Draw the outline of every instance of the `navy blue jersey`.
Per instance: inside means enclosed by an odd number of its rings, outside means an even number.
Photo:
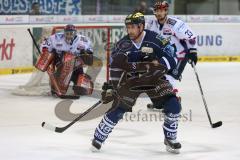
[[[152,31],[148,30],[143,30],[145,31],[145,35],[142,42],[138,46],[131,41],[128,35],[127,35],[117,42],[114,49],[112,53],[112,55],[120,53],[126,53],[128,56],[128,62],[141,62],[146,61],[150,58],[151,59],[156,59],[161,63],[165,65],[169,70],[176,67],[176,55],[174,49],[170,44],[168,40],[165,39],[156,33]]]
[[[138,47],[129,37],[128,35],[124,37],[119,41],[116,44],[111,56],[111,60],[117,54],[126,54],[128,57],[128,62],[144,62],[148,61],[157,60],[162,64],[164,65],[170,70],[176,67],[176,55],[174,51],[174,48],[170,45],[169,41],[163,38],[155,32],[147,30],[144,30],[145,34],[143,39],[141,43],[140,42]],[[124,71],[119,68],[113,68],[110,64],[110,80],[116,84],[120,79],[121,75]]]

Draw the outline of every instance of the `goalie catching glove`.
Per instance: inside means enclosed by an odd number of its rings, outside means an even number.
[[[93,66],[93,52],[92,52],[89,50],[81,50],[80,53],[80,55],[79,55],[83,61],[85,65],[91,66],[92,64]]]

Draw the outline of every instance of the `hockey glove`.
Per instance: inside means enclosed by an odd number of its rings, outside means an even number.
[[[103,90],[101,94],[102,98],[103,104],[106,104],[112,101],[113,101],[114,97],[113,92],[113,86],[110,84],[106,82],[103,84],[102,90]]]
[[[188,59],[188,63],[192,64],[193,62],[196,66],[197,60],[198,62],[197,52],[190,52],[186,54],[185,57],[186,58]]]
[[[85,64],[89,66],[93,65],[93,52],[92,52],[89,50],[81,50],[80,55],[80,56],[82,59],[84,63]]]

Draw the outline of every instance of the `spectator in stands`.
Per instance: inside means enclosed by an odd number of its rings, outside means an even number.
[[[138,5],[138,6],[135,11],[138,12],[140,12],[145,15],[152,15],[153,13],[153,8],[149,7],[148,6],[146,2],[147,1],[141,0]]]
[[[41,15],[42,14],[40,10],[40,4],[38,2],[34,2],[31,7],[31,10],[30,15]]]

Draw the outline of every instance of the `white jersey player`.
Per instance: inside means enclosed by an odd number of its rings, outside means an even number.
[[[171,16],[168,16],[168,10],[169,4],[165,1],[161,2],[157,2],[154,6],[155,16],[157,16],[153,19],[149,19],[146,24],[146,29],[156,32],[165,38],[171,39],[170,40],[171,44],[175,47],[177,56],[180,60],[184,58],[186,53],[192,53],[196,56],[197,49],[196,48],[196,35],[188,25],[181,20]],[[196,60],[197,59],[192,60],[195,62]]]
[[[67,52],[70,53],[71,53],[77,56],[83,51],[91,53],[93,52],[91,44],[91,41],[85,36],[72,32],[70,31],[75,29],[73,25],[67,25],[69,26],[65,27],[65,33],[61,32],[51,35],[49,38],[45,39],[41,46],[41,48],[47,48],[49,52],[53,52],[58,54],[60,55]]]
[[[71,80],[74,84],[73,89],[75,94],[73,98],[79,97],[79,94],[86,94],[91,93],[92,89],[92,82],[90,81],[90,77],[83,73],[83,65],[92,65],[93,61],[93,50],[91,45],[91,41],[86,37],[77,33],[76,27],[73,25],[66,25],[63,33],[56,33],[45,39],[41,46],[42,53],[39,58],[37,63],[35,66],[39,69],[43,71],[47,71],[49,75],[51,83],[51,89],[52,93],[62,98],[66,98],[66,93],[69,86]],[[91,85],[90,90],[81,88],[82,83]]]
[[[146,29],[151,30],[158,33],[159,34],[163,37],[170,40],[170,42],[175,49],[177,57],[178,57],[178,64],[176,68],[171,73],[167,78],[170,81],[174,88],[176,88],[175,83],[175,79],[179,80],[184,69],[187,62],[196,64],[197,62],[196,36],[196,35],[192,30],[186,23],[181,20],[171,16],[167,16],[168,12],[169,4],[165,1],[162,2],[156,2],[154,6],[154,10],[155,18],[151,19],[149,19],[146,23]],[[154,106],[148,105],[148,109]],[[177,93],[177,88],[176,91]]]

